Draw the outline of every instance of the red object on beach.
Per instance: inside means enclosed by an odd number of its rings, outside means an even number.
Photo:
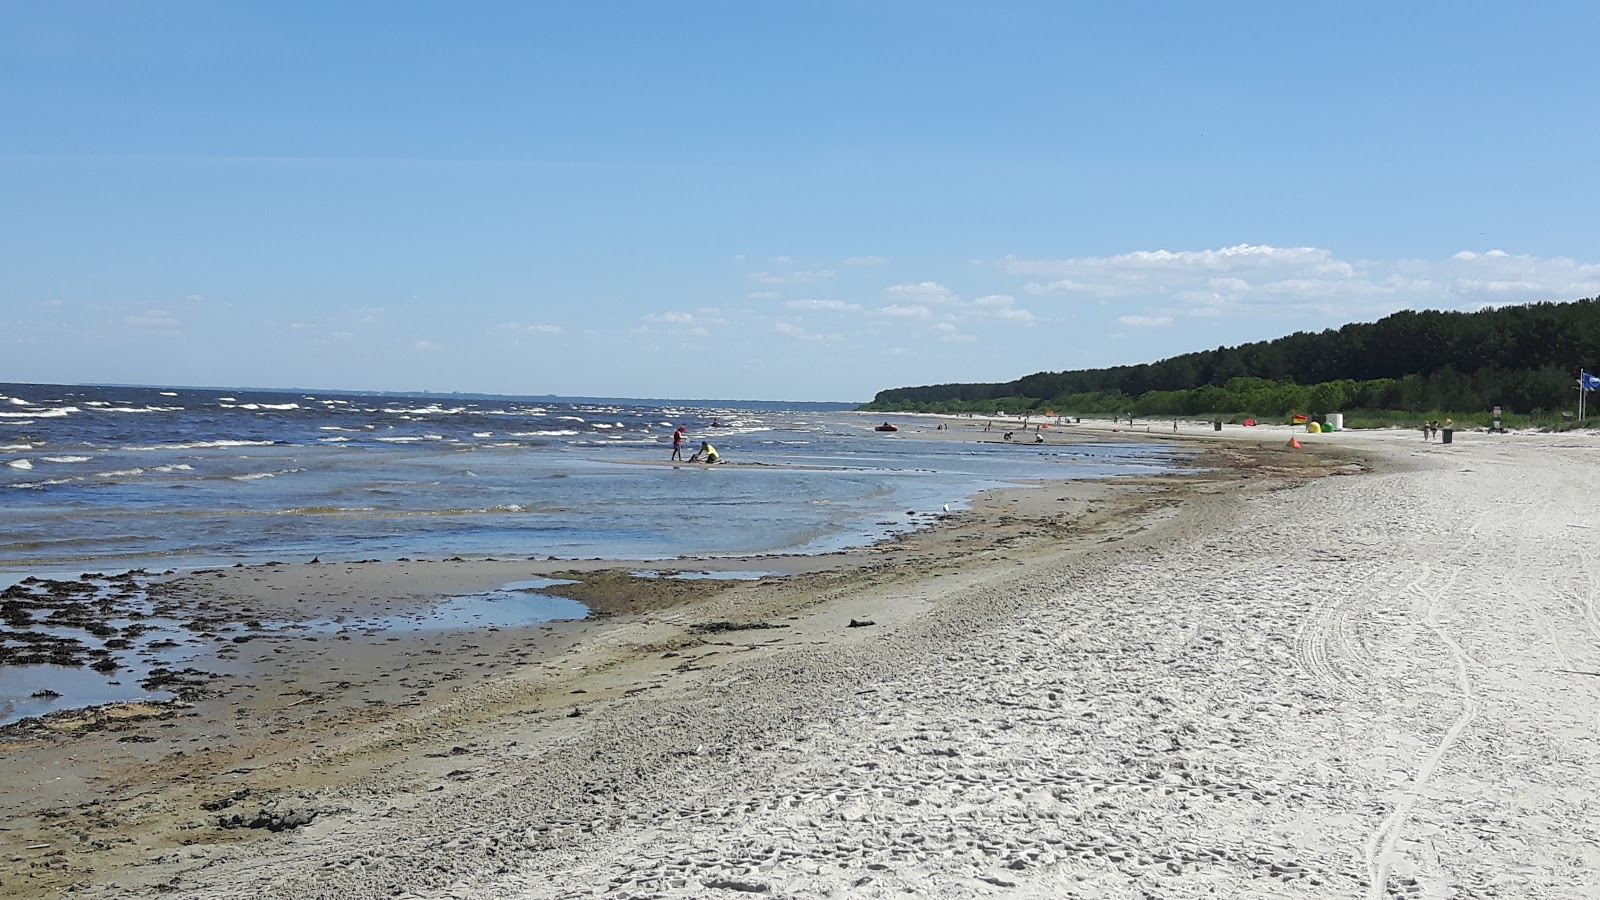
[[[1252,418],[1248,418],[1243,421],[1242,425],[1247,427],[1254,426],[1258,423]]]

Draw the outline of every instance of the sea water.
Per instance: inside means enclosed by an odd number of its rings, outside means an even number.
[[[1170,462],[1169,450],[1139,444],[1010,444],[974,430],[970,440],[921,440],[908,432],[933,427],[903,420],[905,431],[885,435],[843,405],[713,404],[516,397],[359,395],[338,393],[0,384],[0,589],[31,576],[77,580],[121,596],[105,573],[316,559],[324,562],[464,555],[645,560],[827,551],[862,545],[930,523],[946,504],[959,505],[976,491],[1043,478],[1101,478],[1160,470]],[[0,722],[86,705],[171,695],[138,686],[153,668],[204,664],[215,648],[173,622],[140,616],[141,634],[115,656],[122,668],[111,674],[54,665],[0,666]],[[390,619],[299,621],[294,630],[406,631],[507,626],[587,615],[577,602],[530,592],[543,581],[506,584],[498,591],[442,599],[432,607]],[[673,430],[688,427],[687,453],[704,440],[714,443],[728,465],[668,464]],[[693,578],[759,578],[768,570],[707,571],[676,565],[637,572]],[[106,643],[78,629],[67,635],[94,646]],[[142,593],[118,601],[139,614]],[[0,624],[0,642],[10,641],[10,625]],[[18,630],[51,630],[41,621]]]
[[[873,432],[875,422],[839,406],[748,405],[480,396],[409,396],[201,389],[0,384],[0,587],[24,577],[274,561],[383,559],[477,555],[637,560],[777,553],[814,553],[861,545],[928,523],[928,515],[979,490],[1039,478],[1102,478],[1166,467],[1169,450],[1132,444],[1006,444],[992,441],[937,441]],[[667,465],[672,431],[687,426],[686,453],[707,440],[733,465]]]

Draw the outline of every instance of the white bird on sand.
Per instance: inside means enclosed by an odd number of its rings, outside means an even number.
[[[950,508],[948,503],[944,503],[942,508],[944,513],[948,514],[950,512]]]

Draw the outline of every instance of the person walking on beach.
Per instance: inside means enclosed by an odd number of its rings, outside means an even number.
[[[682,452],[686,429],[686,426],[680,426],[673,432],[673,450],[671,459],[677,461],[683,461]]]

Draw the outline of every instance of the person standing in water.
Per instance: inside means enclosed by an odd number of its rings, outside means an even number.
[[[671,460],[679,461],[683,461],[682,452],[686,430],[686,426],[680,426],[673,432],[673,449]]]

